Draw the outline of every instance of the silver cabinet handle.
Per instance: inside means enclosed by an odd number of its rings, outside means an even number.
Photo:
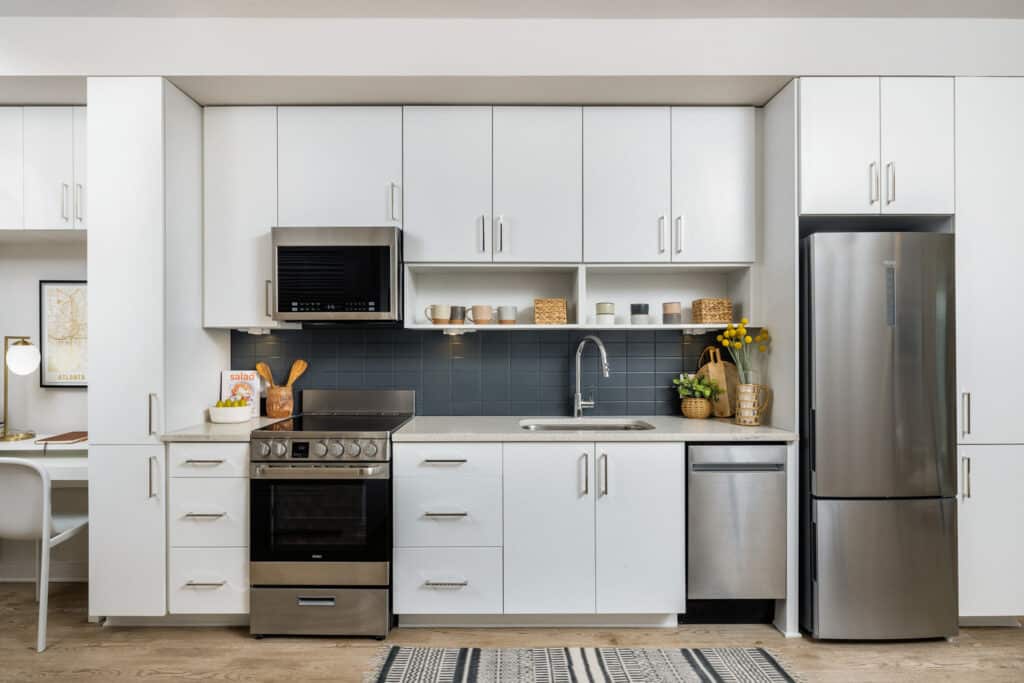
[[[965,500],[970,497],[970,458],[966,456],[961,458],[961,499]]]
[[[602,460],[603,475],[601,485],[601,495],[606,497],[609,493],[609,481],[608,458],[607,453],[602,453],[600,457]]]
[[[962,436],[966,436],[971,434],[971,392],[963,392],[962,395],[961,417],[962,427]]]
[[[879,199],[880,188],[879,187],[880,180],[879,179],[878,166],[877,162],[872,161],[869,165],[869,183],[870,187],[869,192],[870,204],[876,203]]]
[[[272,317],[271,303],[272,299],[272,280],[265,280],[265,313],[267,317]]]
[[[966,495],[969,499],[972,495],[971,468],[972,462],[970,457],[965,458],[967,462],[966,475],[967,473],[966,484]]]
[[[468,586],[469,584],[468,580],[458,581],[440,581],[426,580],[423,585],[426,587],[435,588],[460,588]]]
[[[468,516],[468,512],[424,512],[423,516],[427,518],[464,518]]]
[[[224,517],[228,514],[226,512],[214,513],[200,513],[188,512],[183,516],[187,518],[200,519],[219,519]]]
[[[334,607],[336,604],[336,598],[332,596],[326,597],[309,597],[299,596],[297,599],[297,605],[300,606],[327,607]]]
[[[503,252],[503,237],[504,229],[503,216],[497,216],[498,240],[498,252]]]
[[[186,587],[199,588],[217,588],[225,586],[228,582],[226,580],[216,581],[196,581],[190,580],[185,583]]]
[[[390,214],[391,220],[395,221],[399,220],[397,213],[395,196],[398,185],[392,181],[389,185]]]
[[[75,185],[75,195],[74,199],[75,209],[75,218],[79,221],[83,221],[82,204],[83,185],[79,183]]]
[[[675,222],[675,233],[674,237],[675,247],[675,253],[678,254],[682,253],[683,249],[683,218],[681,215],[676,217]]]
[[[67,221],[69,219],[68,210],[68,199],[69,185],[66,183],[62,183],[62,197],[61,212],[63,220]]]
[[[154,435],[155,433],[154,429],[153,406],[153,402],[156,397],[156,393],[149,393],[147,398],[148,404],[148,435]]]
[[[887,195],[886,204],[892,204],[896,198],[895,173],[895,167],[894,162],[887,162],[886,167]]]
[[[658,253],[665,253],[665,223],[666,217],[662,214],[658,219],[658,228],[659,232],[658,237]]]
[[[589,495],[589,455],[588,451],[583,453],[584,469],[584,474],[583,487],[581,493],[582,496],[586,496]]]
[[[186,459],[183,464],[190,465],[219,465],[224,463],[226,461],[223,459]]]
[[[481,214],[480,219],[480,252],[486,252],[486,214]]]
[[[150,499],[154,498],[156,494],[153,485],[153,467],[155,460],[155,456],[149,456],[147,460],[147,498]]]
[[[438,464],[447,465],[449,464],[454,465],[458,465],[467,463],[467,459],[453,458],[446,459],[436,458],[423,459],[423,464],[432,465]]]

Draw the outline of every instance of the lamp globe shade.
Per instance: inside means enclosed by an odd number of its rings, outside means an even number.
[[[38,369],[40,362],[40,353],[37,347],[28,343],[17,343],[8,349],[6,356],[6,363],[9,369],[16,375],[27,375]]]

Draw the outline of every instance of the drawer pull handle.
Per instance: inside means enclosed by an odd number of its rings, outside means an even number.
[[[468,586],[469,582],[467,580],[451,582],[453,581],[437,581],[427,580],[423,583],[425,587],[434,588],[462,588]]]
[[[467,463],[467,459],[456,459],[424,459],[422,463],[431,465],[436,464],[455,464],[453,465],[463,464]]]
[[[301,596],[297,598],[297,606],[304,606],[329,607],[334,607],[336,603],[336,597],[303,597]]]
[[[423,516],[429,518],[464,518],[468,516],[468,512],[425,512]]]
[[[224,463],[226,461],[223,459],[186,459],[183,464],[190,465],[219,465]]]
[[[227,514],[226,512],[214,513],[201,513],[189,512],[184,515],[186,518],[201,519],[217,519],[225,517]]]
[[[195,588],[219,588],[225,586],[227,582],[226,580],[208,582],[191,580],[186,582],[186,587]]]

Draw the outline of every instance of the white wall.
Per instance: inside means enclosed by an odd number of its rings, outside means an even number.
[[[52,241],[20,244],[0,243],[0,335],[30,335],[34,344],[39,345],[39,280],[86,280],[86,243],[82,241],[74,243]],[[87,390],[79,388],[40,388],[38,370],[26,377],[11,376],[9,391],[10,420],[12,427],[35,430],[40,435],[60,433],[66,431],[87,429]],[[0,388],[3,380],[0,372]]]
[[[0,75],[413,75],[802,75],[1024,75],[1024,20],[974,19],[849,19],[782,18],[762,19],[404,19],[84,18],[30,18],[0,18]]]

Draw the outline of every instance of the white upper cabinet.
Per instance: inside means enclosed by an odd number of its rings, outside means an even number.
[[[867,214],[880,212],[880,118],[879,79],[875,77],[849,78],[802,78],[799,85],[800,157],[800,203],[802,214]]]
[[[400,107],[280,107],[278,113],[278,146],[279,222],[280,226],[384,226],[401,225],[402,127],[402,111]]]
[[[73,217],[74,227],[83,229],[87,227],[86,205],[87,201],[87,175],[86,170],[87,164],[86,149],[87,121],[87,109],[83,106],[75,106],[73,110],[73,169],[74,177],[73,200]]]
[[[270,317],[269,284],[271,280],[271,229],[277,222],[277,107],[206,107],[204,111],[204,300],[203,323],[205,327],[236,328],[274,328],[279,324]]]
[[[1024,336],[1024,300],[1012,284],[1018,281],[1024,235],[1021,231],[1020,195],[1024,182],[1024,137],[1021,133],[1021,123],[1024,119],[1024,78],[961,78],[956,81],[956,226],[957,380],[960,392],[958,436],[962,444],[1024,444],[1024,427],[1008,376],[1016,366],[1013,360],[994,359],[994,335],[1014,342]]]
[[[0,107],[0,229],[19,229],[23,227],[23,124],[24,110],[20,107]]]
[[[672,165],[672,260],[676,262],[751,262],[755,260],[757,175],[756,166],[756,127],[755,110],[750,107],[677,107],[672,109],[671,149]]]
[[[492,258],[491,222],[492,112],[490,107],[405,107],[404,112],[404,205],[403,246],[405,260],[412,262],[489,262]]]
[[[493,113],[493,203],[494,215],[493,260],[505,262],[578,262],[582,257],[583,113],[580,107],[495,107]]]
[[[598,613],[685,613],[685,473],[683,444],[660,444],[598,443],[596,450],[596,592]]]
[[[886,77],[822,78],[814,77],[800,79],[800,174],[801,214],[951,214],[954,206],[954,157],[953,80],[949,78],[892,78]]]
[[[69,229],[74,227],[73,214],[74,167],[73,154],[73,116],[72,107],[25,107],[24,112],[24,227],[32,229]]]
[[[881,142],[882,200],[881,209],[883,214],[952,214],[954,210],[954,84],[953,78],[881,78]]]
[[[586,107],[584,111],[584,162],[583,204],[585,231],[583,254],[585,262],[668,262],[671,257],[670,233],[671,177],[670,109],[666,107]]]

